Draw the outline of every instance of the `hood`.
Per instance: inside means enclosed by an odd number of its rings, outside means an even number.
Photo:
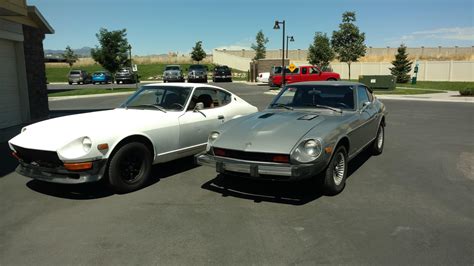
[[[114,134],[118,135],[127,132],[144,132],[152,126],[156,128],[156,124],[150,123],[151,121],[164,122],[166,114],[160,111],[152,110],[122,109],[109,110],[61,117],[40,122],[27,126],[25,131],[10,140],[10,143],[16,145],[26,148],[44,150],[57,150],[72,141],[80,137],[87,136],[91,138],[112,138]]]
[[[321,123],[326,120],[326,117],[317,113],[301,111],[282,111],[268,110],[256,113],[252,115],[237,119],[233,122],[231,121],[223,125],[221,135],[214,144],[214,146],[222,148],[247,151],[252,152],[262,152],[281,153],[288,154],[292,149],[307,132]]]

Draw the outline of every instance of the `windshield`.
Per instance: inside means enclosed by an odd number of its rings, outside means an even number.
[[[180,67],[178,66],[167,66],[165,69],[165,71],[172,70],[180,70]]]
[[[79,75],[82,73],[79,71],[72,71],[71,70],[70,75]]]
[[[282,93],[275,98],[275,99],[270,106],[277,107],[285,106],[295,108],[308,108],[322,106],[334,107],[334,108],[354,110],[354,88],[351,86],[340,86],[318,85],[298,85],[290,86],[292,85],[286,87]]]
[[[203,70],[201,71],[205,70],[205,67],[203,65],[191,65],[189,68],[190,72],[192,70]]]
[[[230,69],[227,67],[218,67],[217,66],[216,71],[227,71]]]
[[[186,103],[192,90],[192,87],[164,86],[144,86],[132,95],[125,103],[120,106],[120,108],[150,109],[159,110],[155,107],[160,107],[166,110],[179,111],[183,110]]]
[[[130,73],[130,70],[128,69],[121,69],[117,72],[120,73]]]

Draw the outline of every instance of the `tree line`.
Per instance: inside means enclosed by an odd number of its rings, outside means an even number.
[[[365,44],[365,33],[360,31],[355,24],[356,20],[356,16],[355,12],[344,12],[342,15],[342,21],[339,25],[339,29],[332,32],[331,38],[328,37],[326,33],[316,32],[314,36],[313,41],[309,46],[307,59],[310,64],[318,66],[321,69],[328,69],[330,62],[336,58],[341,62],[347,63],[349,72],[349,80],[351,77],[351,64],[357,61],[365,55],[367,48]],[[408,82],[412,63],[407,59],[406,48],[403,44],[399,48],[395,59],[392,63],[394,67],[390,69],[392,75],[396,76],[397,82],[402,83]],[[266,49],[265,44],[269,42],[260,29],[256,36],[256,44],[252,44],[252,48],[255,52],[254,60],[264,59],[266,55]]]

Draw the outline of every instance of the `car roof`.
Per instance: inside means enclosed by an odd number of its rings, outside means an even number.
[[[180,67],[180,65],[167,65],[164,67]]]
[[[361,85],[366,86],[363,84],[358,82],[342,81],[308,81],[306,82],[300,82],[289,84],[290,86],[293,85],[322,85],[329,86],[352,86]]]
[[[162,87],[160,86],[167,87],[199,87],[214,88],[222,90],[228,92],[232,94],[231,92],[221,87],[210,85],[206,83],[189,83],[179,82],[177,83],[151,83],[143,85],[143,87],[149,86],[153,86]]]

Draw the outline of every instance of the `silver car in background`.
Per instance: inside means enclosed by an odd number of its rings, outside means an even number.
[[[196,156],[198,164],[215,167],[219,173],[262,179],[279,180],[291,180],[318,176],[322,176],[322,184],[326,193],[333,195],[339,193],[344,188],[349,161],[367,147],[376,155],[381,154],[384,146],[384,130],[387,113],[384,104],[374,97],[370,89],[359,83],[335,81],[325,81],[323,82],[304,82],[287,85],[276,97],[266,110],[227,122],[214,131],[209,136],[206,152]]]
[[[178,65],[167,65],[163,73],[163,82],[184,82],[185,80],[184,75],[180,66]]]
[[[84,84],[91,83],[92,76],[86,71],[84,70],[71,70],[68,75],[68,81],[69,85],[72,85],[74,83],[80,84]]]

